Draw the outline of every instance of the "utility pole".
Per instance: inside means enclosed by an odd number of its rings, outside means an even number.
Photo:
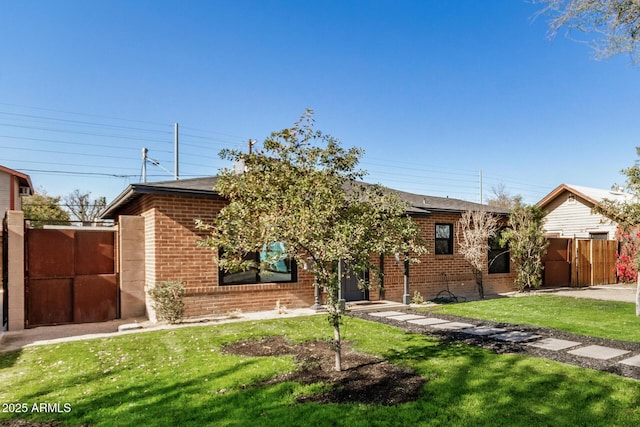
[[[147,175],[146,170],[147,154],[148,150],[147,148],[142,148],[142,182],[145,183],[146,183],[146,179]]]
[[[483,202],[483,184],[482,169],[480,169],[479,175],[480,193],[480,204],[484,203]]]
[[[248,152],[250,156],[252,153],[252,148],[257,142],[257,141],[253,139],[249,139],[248,142]]]
[[[174,125],[174,178],[175,180],[179,180],[179,148],[178,150],[179,144],[178,129],[178,125],[177,121]]]

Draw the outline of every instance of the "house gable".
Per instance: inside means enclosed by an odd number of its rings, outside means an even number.
[[[29,176],[23,173],[1,166],[0,167],[0,216],[4,216],[4,213],[9,210],[22,210],[22,203],[21,196],[27,194],[33,194],[33,187]]]
[[[608,218],[600,214],[592,212],[595,205],[608,195],[612,198],[621,198],[620,193],[609,192],[605,190],[593,189],[585,187],[571,186],[562,184],[542,199],[537,205],[546,212],[544,228],[547,236],[552,237],[575,238],[592,238],[596,234],[602,235],[606,234],[606,239],[614,239],[617,224]]]

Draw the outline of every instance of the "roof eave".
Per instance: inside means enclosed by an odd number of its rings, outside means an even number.
[[[212,190],[189,189],[170,187],[161,187],[142,184],[131,184],[107,206],[100,216],[101,219],[115,219],[115,213],[125,205],[129,203],[134,199],[139,196],[147,194],[166,195],[176,195],[191,196],[208,198],[223,199],[218,193]]]
[[[599,202],[566,184],[561,184],[553,190],[536,204],[541,209],[543,209],[556,198],[564,191],[566,191],[576,195],[594,205],[595,207]]]

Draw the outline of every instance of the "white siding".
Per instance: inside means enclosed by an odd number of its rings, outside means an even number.
[[[10,199],[12,180],[12,176],[4,172],[0,172],[0,220],[2,220],[7,210],[9,210],[11,204]]]
[[[614,239],[616,226],[607,218],[591,212],[591,204],[576,195],[574,200],[569,199],[569,193],[564,192],[549,204],[546,208],[547,214],[544,227],[547,234],[559,237],[572,238],[589,238],[590,233],[597,233],[608,232],[607,239]]]

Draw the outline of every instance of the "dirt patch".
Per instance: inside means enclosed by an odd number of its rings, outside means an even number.
[[[343,343],[342,362],[343,371],[338,372],[334,370],[334,352],[326,341],[316,341],[294,344],[281,337],[272,337],[259,340],[250,340],[240,341],[224,347],[224,352],[249,356],[270,356],[293,355],[300,367],[295,371],[261,383],[270,384],[287,381],[298,382],[302,384],[325,383],[329,386],[325,392],[308,396],[297,397],[297,402],[338,403],[353,402],[380,405],[393,405],[416,400],[419,396],[425,380],[407,368],[396,366],[374,356],[356,352],[350,349],[348,343]]]

